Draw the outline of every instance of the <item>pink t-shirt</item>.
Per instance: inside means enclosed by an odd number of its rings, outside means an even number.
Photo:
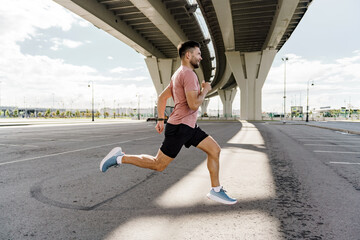
[[[176,125],[181,124],[185,124],[193,128],[195,128],[197,117],[198,110],[191,110],[188,105],[185,93],[191,91],[198,91],[200,94],[200,88],[197,76],[192,69],[185,66],[180,66],[177,70],[173,75],[170,82],[171,93],[175,103],[175,106],[173,111],[169,118],[168,123]]]

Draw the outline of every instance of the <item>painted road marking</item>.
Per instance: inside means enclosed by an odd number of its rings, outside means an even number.
[[[360,145],[339,145],[323,144],[305,144],[303,145],[310,146],[321,146],[336,147],[360,147]]]
[[[360,152],[348,152],[334,151],[326,151],[318,150],[314,150],[314,152],[319,153],[331,153],[346,154],[360,154]]]
[[[101,145],[85,148],[68,151],[57,153],[40,156],[36,157],[18,160],[1,163],[0,162],[0,166],[9,164],[23,162],[39,159],[43,158],[50,157],[67,154],[70,153],[78,152],[92,149],[99,148],[107,146],[116,145],[129,142],[140,140],[146,140],[144,139],[154,138],[154,136],[150,136],[152,137],[148,137],[135,139],[119,142]]]
[[[360,141],[352,140],[340,140],[324,139],[321,139],[317,140],[301,140],[304,142],[313,142],[320,141],[335,142],[352,142],[359,143]]]
[[[353,165],[360,165],[360,163],[356,163],[344,162],[329,162],[329,163],[334,164],[338,164]]]
[[[15,144],[2,144],[0,143],[1,146],[7,146],[22,147],[38,147],[40,146],[31,145],[23,144],[25,145]]]

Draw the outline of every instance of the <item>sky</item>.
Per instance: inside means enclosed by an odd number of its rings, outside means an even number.
[[[94,87],[95,108],[110,107],[137,107],[139,101],[142,108],[153,106],[156,100],[156,92],[142,55],[112,36],[94,26],[51,0],[13,0],[1,5],[0,14],[0,106],[39,107],[82,109],[91,108],[91,88]],[[262,110],[268,112],[282,112],[284,91],[284,63],[280,58],[289,57],[286,66],[286,81],[287,111],[290,111],[290,106],[299,105],[306,106],[307,86],[309,82],[309,104],[311,109],[329,106],[333,108],[347,107],[360,108],[360,26],[360,1],[353,0],[314,0],[303,18],[289,39],[278,53],[275,58],[262,90]],[[223,109],[218,97],[210,99],[209,109]],[[233,109],[240,109],[240,97],[239,90],[233,104]]]

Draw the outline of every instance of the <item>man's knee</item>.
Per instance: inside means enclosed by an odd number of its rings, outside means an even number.
[[[153,169],[159,172],[160,172],[164,171],[167,167],[168,165],[169,164],[162,161],[158,161],[158,159],[155,163],[155,168]]]
[[[172,162],[173,158],[171,158],[166,155],[159,149],[158,153],[154,159],[154,170],[161,172],[165,170],[170,163]]]
[[[210,156],[218,158],[220,156],[221,150],[220,146],[216,145],[217,146],[213,147],[207,151],[207,154]]]

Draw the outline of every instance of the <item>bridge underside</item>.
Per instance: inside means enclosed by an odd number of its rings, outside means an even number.
[[[261,102],[262,88],[277,51],[281,48],[291,35],[305,13],[312,0],[295,0],[291,1],[279,0],[256,1],[250,0],[197,0],[197,4],[191,4],[186,0],[53,0],[65,7],[127,44],[146,57],[145,61],[158,94],[168,85],[171,76],[180,64],[176,48],[179,43],[190,39],[200,42],[203,60],[200,67],[196,72],[200,80],[211,81],[212,90],[206,97],[210,98],[219,95],[223,104],[223,115],[227,117],[232,116],[232,105],[238,86],[240,90],[240,118],[246,120],[261,120]],[[197,8],[200,9],[208,29],[210,38],[204,35],[197,17]],[[209,99],[201,107],[202,113],[206,112]],[[212,55],[208,44],[211,40],[214,48]],[[167,105],[173,105],[173,101],[169,101]]]

